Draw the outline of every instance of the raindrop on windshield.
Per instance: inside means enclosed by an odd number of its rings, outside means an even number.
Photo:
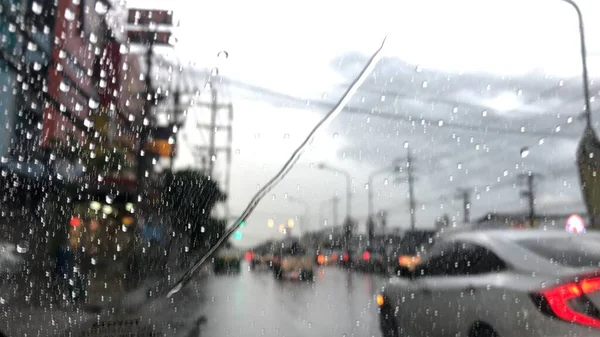
[[[485,117],[486,117],[488,113],[487,110],[483,110],[485,111],[482,111],[482,116]]]
[[[221,51],[217,54],[217,58],[222,59],[228,59],[229,55],[227,51]]]
[[[422,72],[422,68],[421,65],[417,65],[415,68],[415,71],[418,73]]]
[[[32,2],[32,11],[36,14],[41,14],[43,9],[42,5],[36,2]]]
[[[211,76],[218,76],[219,74],[219,72],[218,68],[213,68],[211,71]]]
[[[567,119],[567,123],[570,123],[568,124],[572,123],[573,119],[573,117],[568,117]]]
[[[427,88],[428,86],[428,82],[427,81],[423,81],[422,84],[422,88]]]
[[[506,176],[508,175],[509,171],[508,170],[504,170],[503,172],[503,176],[507,177]]]
[[[63,92],[68,92],[70,90],[70,86],[66,83],[61,81],[61,83],[59,85],[59,90]]]
[[[529,155],[530,151],[528,147],[523,147],[520,151],[521,158],[525,158]]]
[[[121,44],[119,48],[119,53],[123,55],[127,54],[129,53],[129,49],[126,45],[122,44]]]
[[[408,148],[409,144],[408,142],[404,142],[403,146],[405,147],[403,148]]]
[[[438,126],[441,126],[439,127],[443,126],[444,123],[443,120],[439,120],[438,122]]]
[[[33,67],[34,70],[37,71],[41,70],[42,66],[39,62],[34,62]]]
[[[380,99],[382,103],[383,102],[384,102],[386,98],[385,94],[384,96],[383,94]]]
[[[18,253],[19,253],[23,254],[28,252],[29,248],[29,243],[25,241],[22,241],[18,243],[16,247]]]
[[[543,138],[541,138],[538,142],[539,145],[541,145],[545,143],[545,139]]]
[[[75,18],[75,13],[71,10],[68,8],[66,8],[65,11],[64,16],[67,21],[73,21]]]
[[[338,133],[334,133],[333,135],[333,139],[338,139],[339,135]]]
[[[90,97],[88,103],[89,108],[94,109],[98,108],[99,106],[99,102]]]
[[[95,10],[97,14],[103,15],[107,13],[108,11],[108,6],[102,1],[96,1],[95,6]]]

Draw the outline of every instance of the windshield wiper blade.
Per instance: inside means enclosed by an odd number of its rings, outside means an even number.
[[[370,74],[381,58],[382,51],[386,42],[387,36],[385,36],[376,50],[358,75],[331,110],[319,121],[300,145],[296,149],[287,161],[275,176],[256,193],[244,211],[234,223],[216,243],[188,270],[184,274],[166,295],[170,297],[181,290],[191,279],[195,273],[217,250],[221,245],[225,243],[234,232],[242,225],[265,195],[277,185],[287,174],[291,170],[302,154],[307,146],[311,143],[319,130],[330,123],[345,107],[362,84]]]

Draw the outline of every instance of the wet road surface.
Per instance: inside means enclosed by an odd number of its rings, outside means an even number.
[[[201,312],[208,320],[202,327],[201,336],[349,336],[380,336],[376,306],[374,296],[385,280],[383,276],[355,273],[335,267],[318,268],[314,282],[286,281],[275,280],[271,272],[265,271],[251,271],[244,265],[240,274],[234,275],[218,275],[210,277],[201,287],[206,299]]]

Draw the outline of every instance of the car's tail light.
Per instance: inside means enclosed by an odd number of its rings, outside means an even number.
[[[325,257],[321,254],[320,253],[317,257],[317,262],[320,266],[321,265],[325,262]]]
[[[337,253],[333,253],[331,256],[331,260],[333,261],[337,261],[338,260],[338,256]]]
[[[343,253],[342,257],[343,261],[348,261],[349,259],[349,254],[347,253]]]
[[[578,282],[574,282],[543,290],[541,292],[530,295],[542,313],[554,317],[562,319],[562,320],[591,327],[600,328],[600,309],[595,306],[586,296],[600,290],[600,278],[590,278]]]
[[[368,261],[370,258],[370,253],[369,251],[365,251],[364,253],[363,251],[362,257],[364,261]]]

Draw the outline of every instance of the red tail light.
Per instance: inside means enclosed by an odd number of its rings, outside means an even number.
[[[347,253],[343,253],[342,257],[343,261],[348,261],[349,259],[349,254]]]
[[[251,261],[253,259],[253,255],[255,255],[251,252],[249,251],[245,253],[245,257],[246,261]]]
[[[365,251],[362,256],[362,257],[364,261],[368,261],[370,258],[370,253],[369,251]]]
[[[585,279],[577,283],[573,282],[545,290],[538,294],[532,295],[532,297],[537,303],[540,310],[546,314],[562,319],[562,320],[596,328],[600,328],[600,309],[595,307],[589,300],[586,295],[600,290],[600,278],[593,278],[591,279]]]

